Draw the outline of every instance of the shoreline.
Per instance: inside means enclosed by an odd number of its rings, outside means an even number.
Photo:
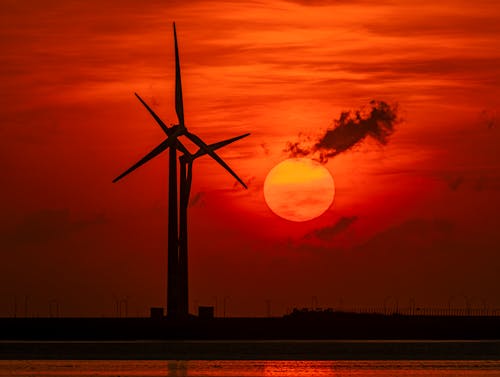
[[[383,340],[379,341],[373,340],[362,341],[356,340],[256,340],[202,340],[140,341],[14,341],[2,340],[0,344],[0,360],[500,360],[500,340],[466,340],[462,341],[450,340]]]

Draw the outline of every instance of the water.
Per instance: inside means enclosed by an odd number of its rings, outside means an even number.
[[[113,376],[113,377],[166,376],[255,377],[271,376],[286,377],[325,376],[348,377],[352,376],[361,377],[370,376],[390,377],[403,376],[407,377],[420,376],[460,376],[464,377],[483,376],[500,377],[500,361],[320,361],[198,361],[194,360],[186,361],[125,361],[107,360],[103,361],[67,360],[2,360],[0,364],[0,377],[25,376],[50,377]]]

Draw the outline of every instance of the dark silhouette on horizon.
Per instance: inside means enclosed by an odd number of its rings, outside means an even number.
[[[180,65],[176,29],[174,21],[173,26],[175,50],[175,107],[178,120],[178,124],[168,127],[136,92],[135,95],[148,111],[168,137],[139,161],[113,180],[113,184],[169,148],[169,191],[168,214],[168,251],[167,290],[167,316],[171,318],[185,318],[189,317],[188,294],[188,236],[187,221],[189,200],[192,180],[192,168],[194,160],[207,154],[220,164],[226,170],[245,188],[248,188],[240,177],[216,154],[216,150],[249,135],[249,133],[216,143],[208,145],[200,138],[187,130],[184,119],[184,114]],[[197,152],[193,154],[177,139],[181,136],[185,136],[199,148]],[[183,154],[179,156],[180,170],[180,176],[179,197],[177,193],[177,149]]]
[[[419,314],[397,314],[361,313],[321,310],[322,311],[295,310],[291,313],[282,317],[234,317],[222,318],[213,316],[213,307],[202,307],[210,315],[191,316],[184,318],[161,317],[81,318],[0,318],[0,340],[166,340],[275,340],[294,339],[325,340],[329,339],[376,340],[390,339],[451,340],[500,340],[500,315],[443,315],[427,313]]]

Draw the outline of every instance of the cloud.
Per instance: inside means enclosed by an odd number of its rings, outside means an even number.
[[[380,144],[385,145],[394,131],[394,127],[400,120],[398,116],[398,109],[397,105],[390,105],[383,101],[372,100],[367,108],[363,108],[355,111],[345,111],[341,113],[339,119],[335,120],[333,128],[327,129],[323,135],[316,141],[306,140],[294,142],[288,142],[285,151],[292,157],[303,157],[312,155],[322,163],[326,163],[328,159],[342,153],[348,151],[365,140],[369,136]]]
[[[479,117],[481,126],[485,126],[486,128],[491,129],[495,128],[497,124],[497,120],[496,111],[485,109],[480,112],[480,113]]]
[[[417,251],[423,251],[422,247],[449,252],[454,250],[450,247],[440,248],[444,242],[447,246],[454,238],[454,231],[456,227],[454,223],[448,219],[440,218],[430,219],[416,218],[411,219],[387,229],[375,235],[364,244],[358,247],[359,250],[386,252],[398,252],[411,249]]]
[[[203,206],[205,203],[204,198],[206,195],[206,193],[201,191],[199,192],[197,192],[194,196],[190,198],[189,203],[189,207],[199,206]]]
[[[452,191],[456,191],[464,189],[471,189],[478,192],[485,191],[500,191],[500,177],[495,174],[481,174],[483,175],[471,176],[464,176],[462,175],[455,178],[446,178],[447,183],[449,187]]]
[[[448,182],[448,184],[451,190],[454,191],[458,190],[461,185],[462,185],[464,181],[464,177],[462,176],[460,176]]]
[[[430,5],[416,8],[416,4],[412,2],[403,3],[399,2],[396,7],[400,17],[395,17],[389,22],[384,22],[380,19],[374,18],[363,23],[364,28],[371,33],[388,36],[398,36],[409,38],[418,35],[420,38],[428,36],[432,36],[437,39],[444,36],[465,39],[480,35],[483,36],[494,36],[498,34],[499,28],[496,16],[498,9],[497,3],[489,1],[481,1],[476,3],[474,7],[470,7],[467,12],[455,12],[453,8],[457,9],[462,6],[467,6],[471,3],[465,2],[460,6],[456,0],[449,2],[450,7],[447,8],[442,6],[442,2],[438,5]],[[466,31],[463,27],[464,22],[471,26]]]
[[[365,0],[286,0],[289,2],[298,4],[304,6],[320,7],[323,6],[346,5],[350,5],[360,3],[364,3],[367,1]]]
[[[83,220],[75,220],[71,218],[70,213],[68,209],[45,209],[30,214],[25,217],[12,229],[8,231],[5,238],[15,243],[42,243],[50,241],[54,239],[63,238],[74,232],[95,224],[100,224],[106,221],[104,215],[97,215],[92,218]]]
[[[491,175],[480,175],[475,181],[473,187],[476,191],[490,190],[494,190],[496,191],[500,190],[500,177]]]
[[[316,238],[322,241],[329,241],[336,236],[341,233],[347,230],[358,218],[356,215],[351,217],[342,217],[335,223],[333,225],[314,230],[304,236],[304,239],[311,239]]]
[[[266,156],[269,156],[270,152],[270,150],[267,143],[263,143],[259,144],[259,145],[263,151]]]

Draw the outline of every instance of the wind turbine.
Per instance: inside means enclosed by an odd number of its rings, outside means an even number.
[[[250,134],[245,134],[228,140],[208,145],[199,137],[188,131],[184,121],[184,115],[180,66],[175,21],[173,27],[174,34],[176,78],[175,85],[175,107],[178,120],[178,124],[168,127],[136,92],[135,95],[148,111],[166,134],[166,138],[150,152],[124,172],[114,179],[113,184],[163,152],[169,148],[169,199],[168,216],[169,220],[168,241],[167,302],[167,312],[169,317],[176,318],[182,318],[188,316],[187,253],[187,213],[192,177],[192,167],[194,160],[206,154],[213,158],[225,169],[246,189],[246,185],[236,173],[216,154],[216,150]],[[180,175],[181,182],[180,193],[180,209],[178,213],[177,196],[177,149],[183,153],[179,158],[181,168]],[[191,154],[178,138],[183,135],[200,148],[196,153]],[[178,219],[181,225],[179,230]]]
[[[188,229],[187,222],[189,201],[192,181],[192,170],[194,160],[206,154],[205,150],[200,148],[195,154],[185,153],[179,157],[180,167],[180,184],[179,207],[179,220],[180,224],[179,231],[179,275],[180,309],[182,313],[188,313]],[[208,149],[214,151],[238,140],[251,135],[248,133],[223,141],[208,145]]]

